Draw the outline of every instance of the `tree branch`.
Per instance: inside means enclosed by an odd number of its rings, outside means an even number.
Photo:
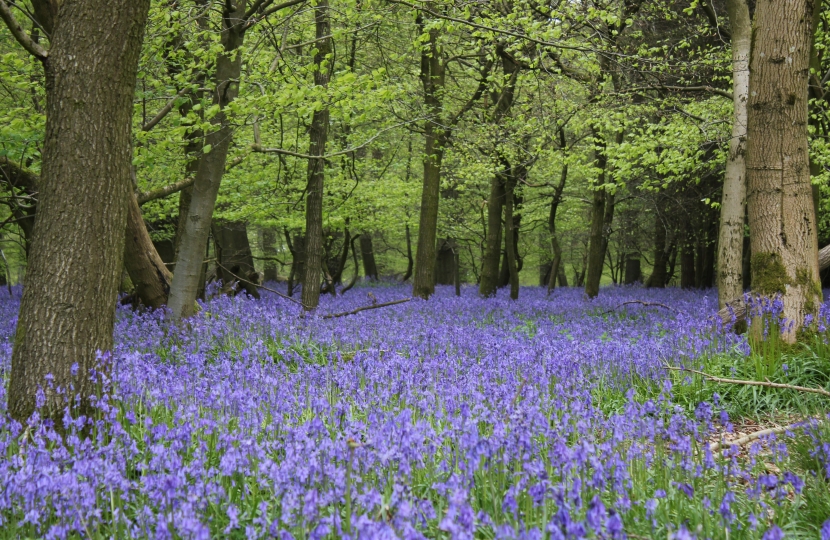
[[[172,109],[175,105],[176,100],[180,98],[190,91],[190,86],[186,86],[176,94],[177,95],[170,99],[154,117],[141,127],[142,131],[146,132],[149,131],[157,125]]]
[[[683,367],[679,367],[666,365],[665,368],[669,370],[687,372],[699,375],[708,381],[740,385],[769,387],[793,390],[801,392],[818,394],[826,397],[830,397],[830,392],[822,388],[807,387],[778,383],[774,383],[770,381],[755,381],[723,378],[714,376],[701,371]]]
[[[0,15],[14,37],[23,48],[41,61],[45,60],[48,56],[48,51],[32,39],[19,24],[12,13],[10,8],[5,0],[0,0]]]
[[[180,191],[194,184],[195,177],[189,177],[174,183],[150,191],[139,193],[137,197],[139,205],[150,201],[166,197],[172,194]]]
[[[412,298],[407,298],[378,304],[374,304],[366,306],[360,307],[351,311],[332,314],[324,315],[321,319],[328,319],[347,316],[355,314],[367,310],[375,309],[399,304],[408,302],[412,300]]]
[[[0,156],[0,181],[4,181],[13,187],[21,188],[29,195],[37,193],[37,185],[39,178],[36,174],[26,169],[17,163],[4,156]]]
[[[723,446],[743,446],[762,437],[769,435],[783,433],[803,426],[803,421],[779,427],[764,429],[747,435],[738,439],[732,441],[714,442],[710,444],[710,452],[718,452]]]

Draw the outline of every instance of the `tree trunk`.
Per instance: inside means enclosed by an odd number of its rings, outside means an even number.
[[[746,162],[747,104],[749,89],[749,60],[752,38],[752,24],[746,0],[727,0],[727,8],[730,24],[732,51],[733,93],[733,124],[722,194],[718,248],[718,298],[721,309],[728,301],[741,295],[742,291],[742,251],[744,232],[746,188]]]
[[[510,290],[510,298],[517,301],[519,294],[519,284],[516,243],[517,239],[517,228],[514,219],[514,208],[515,202],[514,193],[516,186],[516,178],[512,172],[507,175],[507,181],[505,187],[505,208],[504,212],[505,220],[505,248],[509,278]]]
[[[436,245],[441,169],[444,152],[444,128],[441,123],[443,107],[443,92],[445,84],[445,66],[443,56],[438,45],[439,29],[433,28],[428,31],[428,42],[422,47],[421,58],[421,78],[423,87],[426,110],[429,116],[424,125],[425,145],[423,164],[424,173],[415,268],[412,295],[426,299],[434,293],[435,281]]]
[[[599,174],[593,194],[592,205],[592,215],[589,250],[587,261],[587,274],[585,282],[585,293],[590,298],[595,298],[598,294],[603,271],[611,224],[614,212],[614,194],[607,193],[604,187],[607,175],[607,167],[606,144],[601,135],[595,134],[598,139],[595,148],[595,159]],[[621,142],[621,132],[617,138]]]
[[[374,253],[372,237],[369,233],[360,234],[360,248],[364,272],[364,275],[369,279],[375,281],[378,279],[378,272]],[[411,242],[409,238],[408,227],[407,225],[407,241],[408,249],[411,253]],[[411,268],[409,272],[411,275]]]
[[[288,296],[293,296],[294,288],[296,281],[301,282],[304,275],[305,255],[305,237],[301,234],[295,234],[293,241],[289,232],[285,229],[284,233],[286,242],[292,257],[292,261],[287,283],[288,291]]]
[[[51,35],[51,50],[43,61],[46,79],[46,132],[44,140],[38,206],[13,351],[7,408],[12,417],[24,423],[35,410],[38,388],[44,385],[45,399],[43,414],[62,426],[63,409],[68,406],[81,414],[92,414],[91,395],[99,393],[98,385],[91,380],[91,371],[98,368],[98,352],[112,349],[116,297],[122,271],[128,198],[131,187],[131,127],[137,66],[150,0],[89,0],[61,3],[56,15],[59,19]],[[71,392],[59,393],[56,388],[68,389],[72,384],[81,401],[73,401]],[[47,373],[53,377],[46,385]]]
[[[135,293],[141,304],[156,309],[161,307],[167,303],[172,276],[156,249],[146,228],[135,192],[128,194],[128,205],[126,231],[126,238],[124,250],[124,265],[132,283],[135,289]]]
[[[402,282],[406,282],[412,275],[414,265],[414,261],[412,253],[411,235],[408,223],[405,227],[405,232],[407,251],[407,269],[402,279]]]
[[[487,203],[487,230],[484,256],[482,260],[482,267],[479,288],[479,294],[484,297],[489,297],[495,295],[499,282],[499,262],[502,249],[502,211],[505,199],[503,176],[495,173],[490,180],[490,191]]]
[[[276,241],[276,234],[274,230],[266,227],[260,229],[261,239],[263,254],[265,258],[264,265],[263,281],[270,282],[276,282],[278,279],[278,270],[276,256],[277,256]]]
[[[753,47],[750,68],[750,95],[748,105],[747,151],[748,209],[752,254],[751,265],[754,291],[766,297],[782,294],[783,316],[793,324],[784,334],[785,341],[794,342],[806,315],[815,315],[821,302],[816,224],[810,177],[807,124],[808,118],[807,89],[813,32],[813,2],[809,0],[759,0],[756,9]]]
[[[641,280],[642,273],[641,270],[641,262],[640,257],[634,254],[629,253],[625,255],[625,266],[623,283],[626,285],[631,285]]]
[[[668,252],[666,248],[667,233],[665,225],[658,212],[655,217],[654,234],[654,266],[651,274],[646,283],[646,287],[653,288],[662,288],[666,286],[667,276]]]
[[[302,302],[308,311],[317,307],[320,298],[323,251],[323,225],[322,221],[323,187],[325,172],[325,161],[322,157],[308,160],[308,177],[306,201],[305,271],[303,281]],[[314,80],[315,86],[327,88],[330,76],[330,67],[325,63],[331,51],[330,29],[328,0],[318,0],[314,13],[317,44],[317,51],[314,57]],[[314,111],[309,132],[309,156],[324,156],[328,135],[329,113],[328,106]]]
[[[258,282],[253,257],[245,222],[213,222],[213,234],[216,247],[217,275],[225,284],[238,280],[241,287],[245,289],[246,293],[255,298],[259,299],[260,295],[256,286],[248,282]]]
[[[696,246],[693,236],[690,231],[691,225],[687,219],[682,226],[682,237],[680,249],[681,250],[680,259],[680,288],[689,289],[696,287],[697,283],[697,272],[696,263],[702,260],[699,256],[696,261]]]
[[[454,254],[455,242],[451,239],[442,239],[439,243],[436,258],[435,280],[437,284],[446,285],[452,285],[454,282],[454,268],[455,264],[454,259]]]
[[[241,54],[239,50],[243,42],[245,29],[244,18],[247,0],[238,0],[234,6],[229,2],[224,4],[221,39],[224,52],[218,56],[216,63],[213,104],[219,106],[219,111],[210,121],[212,130],[205,136],[206,153],[201,156],[192,189],[190,204],[182,233],[175,271],[171,288],[169,306],[173,319],[177,320],[192,315],[200,287],[205,249],[209,236],[216,199],[223,175],[233,131],[227,112],[228,106],[238,95],[241,72]]]

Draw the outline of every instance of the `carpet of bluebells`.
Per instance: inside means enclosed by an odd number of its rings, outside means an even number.
[[[610,538],[830,538],[830,521],[806,532],[791,525],[805,504],[805,472],[794,465],[786,436],[721,453],[709,451],[709,439],[731,428],[719,396],[691,408],[678,405],[674,396],[687,377],[666,371],[665,364],[699,367],[704,359],[717,356],[742,361],[750,351],[744,337],[717,330],[710,316],[717,310],[715,293],[621,287],[603,290],[599,298],[588,302],[579,290],[523,289],[518,303],[501,296],[483,301],[470,286],[457,298],[448,287],[427,302],[419,300],[344,317],[323,317],[372,303],[369,290],[378,303],[407,297],[409,289],[399,285],[355,288],[344,296],[324,297],[317,314],[303,317],[298,305],[266,292],[262,300],[220,297],[209,300],[187,328],[175,329],[158,313],[135,313],[119,307],[115,350],[102,360],[111,364],[110,396],[100,400],[91,439],[68,434],[63,440],[35,417],[24,427],[5,416],[5,384],[0,384],[0,537],[100,538]],[[19,292],[0,300],[0,376],[7,383]],[[813,425],[814,455],[830,455],[830,444]],[[602,401],[611,395],[621,402],[612,410]]]

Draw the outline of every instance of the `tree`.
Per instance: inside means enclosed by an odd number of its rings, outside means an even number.
[[[96,391],[90,374],[98,365],[98,353],[112,348],[116,296],[122,270],[128,196],[131,188],[131,134],[132,106],[138,61],[150,0],[66,0],[61,3],[34,0],[37,23],[49,37],[50,47],[46,50],[19,26],[6,2],[1,0],[0,14],[16,39],[43,64],[46,80],[46,134],[43,150],[38,204],[12,359],[12,370],[9,388],[9,411],[14,418],[25,422],[36,409],[38,388],[43,387],[45,396],[44,415],[61,424],[64,407],[71,406],[81,413],[90,413],[89,397]],[[73,402],[71,393],[57,392],[72,387],[81,399]],[[47,374],[53,378],[46,384]]]
[[[792,325],[783,332],[787,341],[794,342],[806,316],[816,314],[821,300],[819,277],[816,219],[810,177],[807,122],[808,118],[807,91],[813,33],[813,2],[809,0],[759,0],[756,7],[750,68],[747,139],[747,196],[752,258],[752,285],[755,292],[767,298],[781,293],[783,302],[783,315]]]
[[[733,94],[732,136],[730,140],[722,193],[718,249],[718,293],[719,305],[722,309],[728,302],[740,297],[742,292],[742,266],[745,213],[746,179],[746,156],[747,104],[749,89],[749,60],[752,37],[752,27],[747,0],[728,0],[727,9],[729,17],[732,48]]]

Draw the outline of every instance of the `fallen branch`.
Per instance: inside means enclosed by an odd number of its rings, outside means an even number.
[[[238,280],[252,285],[259,288],[275,294],[281,297],[299,305],[304,308],[309,309],[306,305],[299,301],[276,290],[263,285],[258,284],[254,282],[243,278],[237,275],[216,261],[216,265],[222,268],[232,276]]]
[[[635,304],[642,305],[646,307],[661,307],[677,313],[677,310],[667,305],[661,303],[653,302],[649,302],[637,300],[632,300],[630,301],[626,301],[609,310],[600,314],[603,315],[611,313],[623,306],[631,304]]]
[[[826,397],[830,397],[830,391],[820,388],[798,386],[781,383],[776,383],[769,381],[757,381],[723,378],[714,376],[701,371],[688,368],[665,365],[664,367],[669,370],[687,372],[699,375],[705,379],[714,382],[740,385],[768,387],[786,389],[802,392],[819,394]]]
[[[324,315],[321,319],[328,319],[347,316],[356,314],[363,311],[385,307],[399,304],[409,302],[413,298],[407,298],[378,304],[374,304],[358,308],[351,311],[332,314]]]
[[[718,452],[722,447],[727,446],[731,447],[736,446],[742,446],[768,435],[783,433],[801,427],[805,421],[800,421],[800,422],[778,427],[765,429],[752,433],[740,438],[731,441],[715,442],[710,444],[710,452]]]

